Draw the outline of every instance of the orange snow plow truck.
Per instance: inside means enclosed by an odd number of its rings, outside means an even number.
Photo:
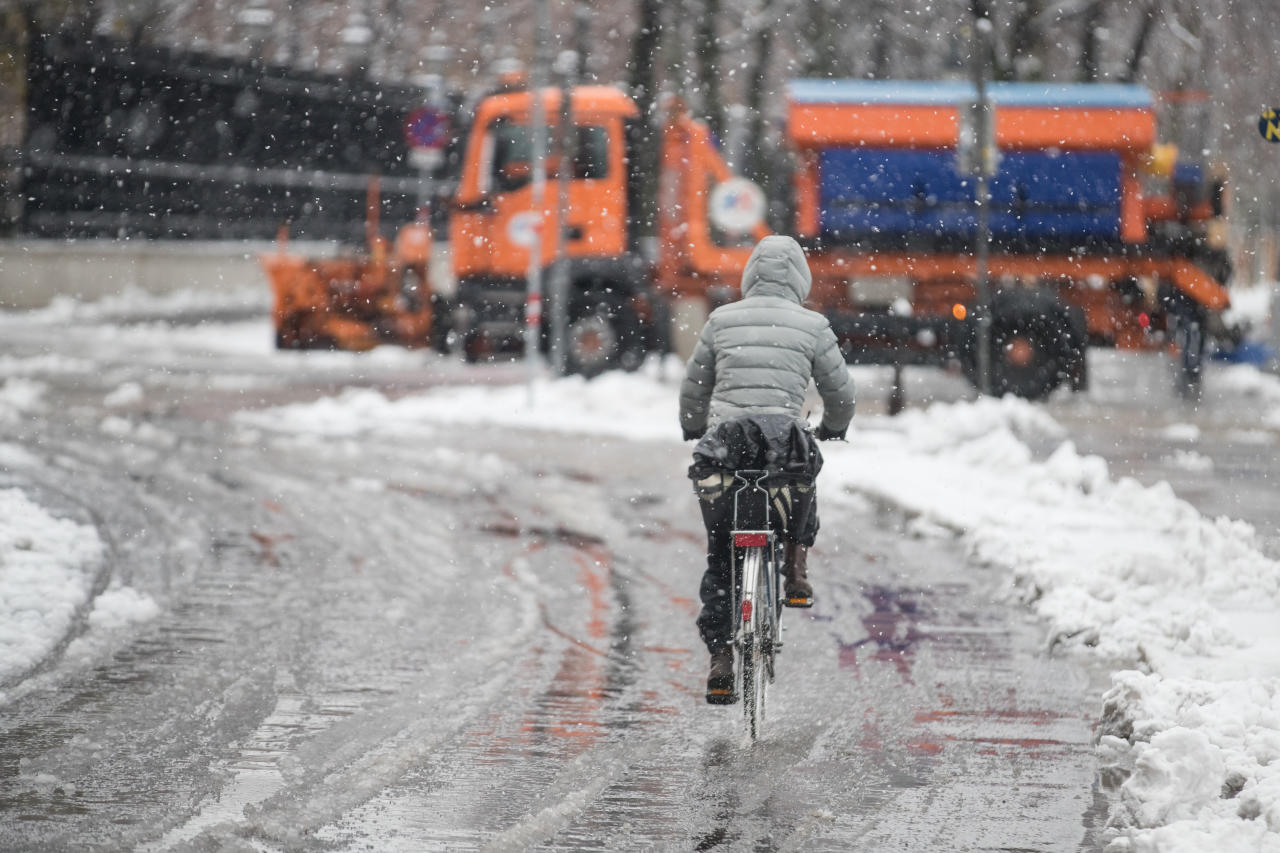
[[[769,231],[759,217],[717,215],[744,201],[705,124],[690,117],[676,100],[667,107],[658,144],[656,241],[644,242],[637,209],[638,161],[627,149],[634,103],[616,88],[589,85],[571,91],[572,156],[556,156],[560,90],[541,92],[552,136],[544,210],[534,215],[530,161],[530,91],[505,92],[484,98],[474,112],[449,210],[447,288],[428,275],[432,253],[444,250],[425,224],[408,225],[394,242],[386,241],[371,214],[367,250],[355,256],[310,261],[282,250],[263,259],[274,288],[278,346],[368,348],[382,342],[459,348],[469,360],[518,349],[523,329],[529,229],[542,227],[542,267],[556,263],[557,231],[562,235],[568,279],[566,354],[570,369],[587,374],[640,365],[646,353],[673,348],[673,313],[693,328],[713,305],[732,298],[751,246]],[[1229,268],[1221,243],[1222,187],[1157,140],[1152,95],[1141,86],[993,84],[994,140],[1001,157],[990,183],[990,330],[994,389],[1040,397],[1064,382],[1079,390],[1087,385],[1086,345],[1167,349],[1175,356],[1182,387],[1196,389],[1206,337],[1221,333]],[[789,85],[787,131],[793,187],[789,229],[805,245],[815,277],[810,305],[828,316],[850,363],[958,366],[976,381],[977,291],[975,181],[956,166],[972,86],[956,82],[796,80]],[[561,216],[555,175],[569,170],[567,203]]]

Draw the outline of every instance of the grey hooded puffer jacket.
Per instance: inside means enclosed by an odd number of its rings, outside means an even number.
[[[716,309],[710,316],[688,365],[680,394],[680,420],[684,431],[697,434],[722,422],[747,414],[787,414],[799,419],[810,379],[814,380],[824,403],[823,432],[843,436],[854,413],[854,387],[847,367],[826,317],[801,306],[810,291],[812,277],[800,245],[788,236],[768,236],[759,242],[750,256],[742,277],[742,299]]]

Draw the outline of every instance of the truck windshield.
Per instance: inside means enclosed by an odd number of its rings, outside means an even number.
[[[490,126],[492,145],[491,185],[500,192],[512,191],[526,185],[531,179],[530,157],[531,151],[531,140],[528,126],[499,120]],[[573,178],[589,180],[608,177],[609,133],[604,126],[584,125],[577,128]],[[553,146],[548,153],[548,176],[554,176],[556,152]]]

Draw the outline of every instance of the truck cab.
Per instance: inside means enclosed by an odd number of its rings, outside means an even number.
[[[556,260],[557,231],[562,229],[569,274],[569,356],[575,368],[589,372],[642,358],[641,321],[634,303],[649,290],[649,277],[628,245],[628,172],[624,125],[639,114],[631,99],[613,87],[586,86],[573,89],[570,98],[571,139],[558,140],[563,96],[559,89],[540,90],[548,134],[545,189],[540,212],[535,210],[531,159],[533,92],[517,91],[489,96],[478,105],[467,144],[449,226],[453,268],[459,286],[454,326],[469,358],[518,347],[522,329],[524,297],[534,229],[541,229],[541,266],[547,270]],[[565,213],[558,216],[560,158],[565,150],[572,151]]]

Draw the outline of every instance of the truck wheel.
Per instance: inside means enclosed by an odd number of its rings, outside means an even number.
[[[631,308],[603,301],[595,302],[585,301],[572,308],[566,336],[566,359],[569,372],[580,374],[589,378],[611,369],[636,370],[643,364],[646,352],[644,334],[639,319]]]
[[[1040,399],[1048,395],[1062,380],[1056,340],[1050,340],[1036,324],[1025,325],[1014,323],[993,326],[991,359],[993,391],[998,395],[1009,393],[1029,399]]]
[[[998,294],[992,306],[991,347],[992,392],[997,395],[1010,393],[1029,399],[1040,399],[1046,396],[1065,379],[1073,375],[1078,365],[1083,364],[1084,340],[1079,340],[1070,315],[1056,299],[1033,292],[1008,292]],[[977,385],[977,353],[972,351],[967,354],[964,365],[972,381]]]
[[[478,329],[471,329],[461,335],[461,354],[465,363],[471,364],[489,360],[493,353],[493,347],[491,342],[484,332]]]
[[[453,307],[448,299],[433,295],[431,299],[432,309],[430,341],[431,348],[442,356],[450,353],[450,337],[453,330]]]
[[[579,374],[591,378],[615,366],[622,350],[620,337],[606,309],[602,305],[585,310],[575,311],[567,330],[566,352],[569,372]]]

